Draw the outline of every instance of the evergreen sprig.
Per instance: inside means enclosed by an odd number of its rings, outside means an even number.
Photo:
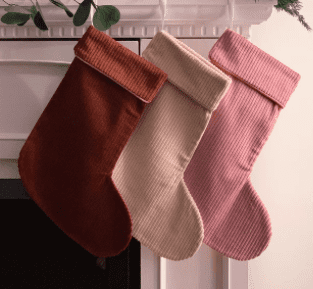
[[[311,31],[312,30],[310,26],[306,23],[303,16],[301,15],[300,15],[299,11],[302,7],[302,3],[300,1],[296,0],[278,0],[278,4],[273,6],[275,7],[277,11],[285,11],[289,14],[295,17],[298,17],[299,22],[309,31]]]

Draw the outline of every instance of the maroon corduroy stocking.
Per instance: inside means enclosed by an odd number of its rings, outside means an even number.
[[[121,152],[135,128],[147,103],[151,102],[167,79],[167,74],[143,58],[131,51],[91,25],[74,48],[75,57],[63,79],[30,134],[20,153],[18,161],[19,172],[24,186],[32,199],[61,230],[93,255],[100,257],[116,256],[127,247],[132,237],[131,233],[132,227],[131,217],[127,207],[111,178],[113,169]]]

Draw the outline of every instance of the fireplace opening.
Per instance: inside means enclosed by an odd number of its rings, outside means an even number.
[[[133,238],[126,250],[116,256],[107,258],[99,258],[91,254],[65,234],[35,203],[29,196],[20,179],[0,179],[0,214],[2,222],[1,229],[0,253],[1,267],[0,274],[1,288],[26,288],[24,287],[53,289],[60,288],[90,289],[103,288],[123,289],[132,288],[141,288],[140,265],[140,242]]]

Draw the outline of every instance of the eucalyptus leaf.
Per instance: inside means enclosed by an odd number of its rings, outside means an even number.
[[[9,12],[5,14],[1,17],[1,22],[5,23],[6,24],[18,24],[23,23],[29,19],[29,15],[27,14],[20,13],[16,12]]]
[[[24,26],[31,17],[32,16],[28,14],[29,17],[28,18],[24,23],[19,23],[16,25],[20,26]]]
[[[111,5],[106,5],[107,7],[106,6],[106,11],[109,16],[109,20],[111,24],[112,25],[116,24],[120,19],[120,14],[119,10],[115,7]]]
[[[43,14],[41,10],[41,8],[37,0],[36,1],[36,5],[35,3],[36,7],[36,9],[37,9],[39,13],[40,11],[40,14],[44,22],[45,22],[45,20]]]
[[[96,28],[101,31],[102,31],[106,30],[110,28],[110,26],[115,24],[119,21],[120,17],[120,13],[118,9],[116,7],[109,5],[101,5],[100,7],[99,5],[93,17],[93,23],[95,27]]]
[[[80,26],[84,24],[88,18],[90,13],[91,7],[91,1],[93,0],[84,0],[79,6],[73,18],[73,24],[76,26]]]
[[[14,5],[9,5],[9,6],[4,8],[5,11],[10,12],[17,12],[27,14],[31,14],[30,10],[27,9],[17,5],[13,4]]]
[[[42,17],[40,12],[38,11],[34,17],[33,19],[34,23],[39,29],[44,31],[48,30],[48,28],[45,23]]]
[[[44,31],[48,30],[48,28],[43,17],[43,14],[40,7],[38,2],[37,1],[37,0],[36,1],[36,8],[38,11],[33,18],[33,20],[35,24],[39,29]]]
[[[37,10],[35,6],[36,5],[32,5],[30,8],[30,12],[31,12],[34,17],[38,11]]]
[[[69,17],[73,17],[73,13],[69,10],[65,10],[66,13]]]
[[[33,22],[36,15],[38,12],[38,11],[35,5],[33,5],[30,7],[30,12],[33,13],[29,16],[33,19]]]
[[[31,17],[34,22],[34,18],[38,11],[37,10],[35,6],[33,4],[30,9],[31,14],[32,12]]]
[[[35,3],[37,11],[39,11],[41,15],[41,16],[43,19],[44,20],[43,14],[41,10],[41,8],[37,0],[36,1],[36,5]]]
[[[104,31],[109,29],[111,26],[111,25],[108,18],[106,14],[102,9],[98,8],[94,14],[93,17],[93,23],[94,27],[100,31]]]
[[[73,17],[73,13],[59,0],[49,0],[50,2],[59,7],[65,10],[66,14],[70,17]]]
[[[34,22],[34,17],[35,17],[38,11],[36,7],[33,5],[30,7],[30,12],[32,13],[31,16],[31,17]]]

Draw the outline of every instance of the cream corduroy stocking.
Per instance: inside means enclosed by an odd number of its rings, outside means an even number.
[[[131,214],[133,225],[133,236],[157,255],[173,260],[182,260],[193,256],[202,244],[204,231],[200,214],[196,205],[187,188],[182,181],[184,172],[209,122],[212,113],[218,105],[231,83],[231,79],[196,52],[166,32],[162,31],[157,33],[143,53],[143,57],[161,69],[168,74],[168,78],[158,96],[153,102],[147,105],[135,130],[121,154],[113,171],[113,180],[126,203]]]

